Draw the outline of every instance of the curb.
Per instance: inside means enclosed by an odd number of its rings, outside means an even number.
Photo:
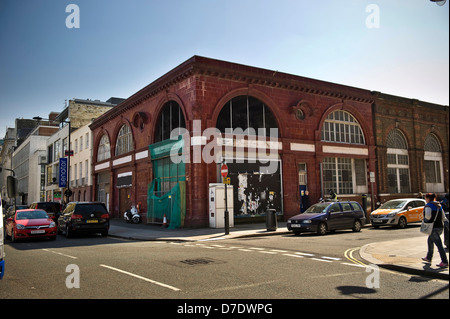
[[[423,270],[411,267],[404,266],[392,264],[380,264],[376,266],[378,266],[382,268],[395,271],[414,275],[418,275],[432,278],[434,279],[449,280],[449,275],[435,271],[428,270],[424,269]]]

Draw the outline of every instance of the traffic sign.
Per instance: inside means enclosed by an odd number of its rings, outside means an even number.
[[[227,177],[228,173],[228,168],[226,164],[223,164],[221,167],[221,174],[223,178]]]

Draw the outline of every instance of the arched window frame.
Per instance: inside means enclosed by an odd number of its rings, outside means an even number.
[[[174,133],[179,135],[183,133],[182,129],[186,127],[186,123],[182,109],[179,103],[173,100],[170,100],[163,105],[159,114],[155,127],[154,138],[154,142],[158,142],[169,139],[171,134]],[[178,130],[174,132],[173,130]]]
[[[336,110],[329,114],[325,120],[322,127],[321,132],[321,140],[327,142],[342,143],[347,144],[366,145],[365,139],[362,128],[359,123],[354,116],[350,113],[346,111],[340,110]]]
[[[395,128],[389,132],[386,143],[387,149],[387,160],[388,190],[389,193],[410,193],[410,181],[409,158],[407,141],[404,135],[400,130]]]
[[[424,162],[425,180],[427,191],[434,192],[444,192],[443,174],[443,168],[442,149],[441,144],[435,134],[431,133],[426,137],[424,144]]]
[[[247,135],[259,135],[262,131],[264,136],[274,136],[279,137],[279,132],[277,123],[274,115],[272,111],[265,103],[250,95],[240,95],[234,97],[224,104],[219,114],[216,126],[222,133],[226,133],[230,130],[235,134],[239,134],[240,130]],[[270,129],[276,129],[276,133],[275,131]]]
[[[126,124],[125,124],[123,125],[122,125],[117,136],[115,151],[115,155],[118,156],[130,152],[134,149],[132,131],[130,126]]]
[[[110,142],[109,138],[107,134],[104,134],[101,138],[99,144],[97,154],[97,160],[98,162],[109,159],[111,157],[111,153]]]

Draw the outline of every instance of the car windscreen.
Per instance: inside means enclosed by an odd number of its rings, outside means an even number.
[[[324,212],[324,211],[329,205],[329,203],[321,203],[313,205],[306,210],[303,214],[316,214]]]
[[[47,213],[44,211],[40,210],[37,210],[33,211],[29,211],[17,212],[17,215],[16,219],[18,220],[35,219],[47,219],[48,217]]]
[[[39,203],[38,206],[39,209],[42,209],[46,211],[46,212],[53,213],[58,213],[60,210],[60,204],[58,203]]]
[[[75,213],[81,215],[85,218],[92,217],[99,217],[104,214],[108,214],[106,209],[103,205],[99,204],[78,204],[75,209]],[[95,216],[90,216],[93,215]]]
[[[403,200],[392,200],[383,204],[380,208],[381,209],[399,209],[403,207],[405,203],[405,201]]]

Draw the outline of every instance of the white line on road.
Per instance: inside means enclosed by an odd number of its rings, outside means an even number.
[[[158,285],[175,291],[180,291],[181,289],[175,287],[156,281],[131,273],[117,268],[102,264],[99,265],[102,267],[104,267],[115,271],[120,272],[139,279]]]
[[[288,254],[284,254],[282,255],[293,257],[302,258],[304,257],[300,255]]]
[[[332,260],[337,261],[341,260],[341,258],[333,257],[322,256],[321,258],[325,259],[329,259]]]
[[[78,258],[70,255],[69,255],[58,252],[53,251],[48,249],[42,249],[42,250],[56,254],[66,257],[74,259],[76,259]]]
[[[324,262],[333,262],[330,260],[328,260],[316,258],[312,258],[310,259]]]
[[[268,254],[278,254],[276,252],[270,251],[261,251],[263,250],[257,252]]]
[[[314,254],[306,253],[299,252],[295,252],[295,254],[303,255],[306,256],[310,256],[310,257],[314,256]]]
[[[366,268],[366,266],[360,264],[352,263],[348,263],[344,262],[340,264],[351,266],[357,267]]]

